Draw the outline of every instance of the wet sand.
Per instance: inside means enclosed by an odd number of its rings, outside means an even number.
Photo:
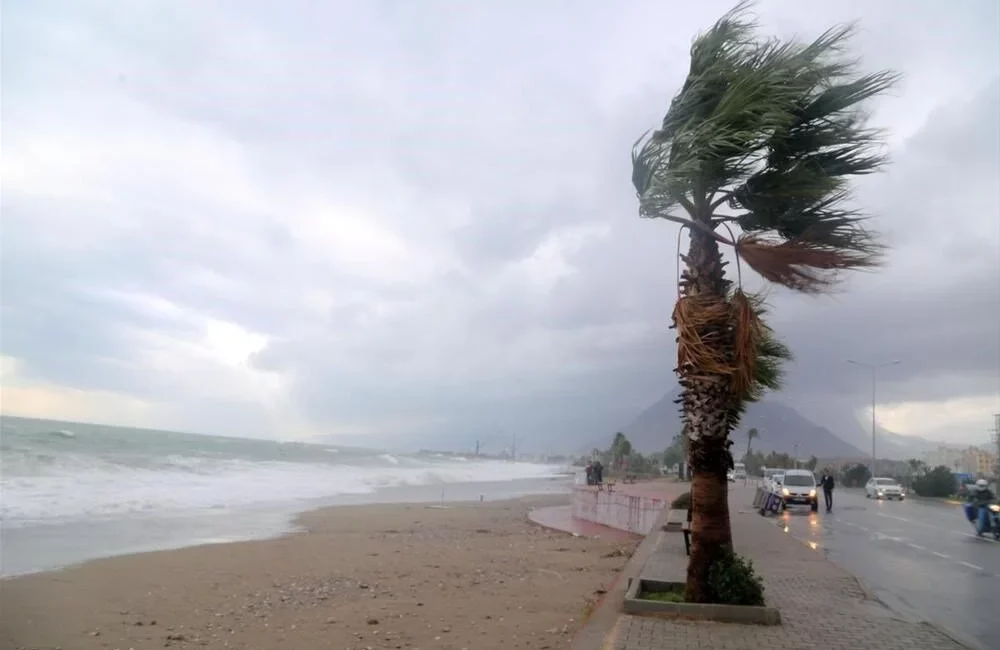
[[[540,528],[526,520],[530,508],[567,503],[566,496],[544,496],[498,502],[450,504],[442,508],[420,504],[331,507],[301,516],[299,524],[307,531],[278,539],[206,546],[98,560],[64,570],[0,581],[0,648],[76,649],[226,648],[272,650],[357,649],[492,650],[519,648],[538,650],[564,648],[594,601],[616,576],[626,559],[622,542],[580,538]]]

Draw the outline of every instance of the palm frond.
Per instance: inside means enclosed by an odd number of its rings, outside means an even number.
[[[632,149],[633,183],[638,194],[640,216],[678,220],[671,213],[681,207],[692,220],[714,227],[726,220],[736,220],[744,232],[762,236],[746,243],[746,252],[757,261],[750,266],[772,271],[764,276],[797,290],[818,291],[829,287],[836,276],[825,271],[872,267],[881,250],[873,234],[862,226],[867,217],[850,205],[850,179],[880,170],[887,160],[882,131],[868,127],[867,102],[891,89],[900,76],[892,71],[859,73],[859,62],[848,55],[848,45],[856,30],[853,25],[836,26],[809,43],[758,38],[756,22],[748,12],[754,3],[744,0],[693,41],[689,72],[657,130],[643,136]],[[776,260],[793,258],[792,271],[775,272]],[[719,217],[714,210],[727,203],[735,217]],[[789,245],[778,249],[784,239]]]
[[[839,274],[846,270],[874,269],[882,263],[882,248],[865,230],[854,227],[843,228],[837,234],[835,224],[820,224],[793,240],[770,241],[757,235],[743,234],[737,244],[737,251],[743,261],[766,280],[803,293],[819,293],[828,290],[839,278]],[[831,240],[841,242],[840,246],[830,245]]]

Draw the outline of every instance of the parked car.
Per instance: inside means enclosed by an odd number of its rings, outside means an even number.
[[[869,479],[865,487],[866,493],[866,498],[884,499],[888,500],[897,499],[901,501],[905,499],[905,490],[896,480],[889,478],[884,478],[876,477]]]
[[[817,486],[815,476],[811,470],[790,469],[786,470],[782,478],[780,492],[785,506],[792,505],[808,505],[814,513],[818,510]]]
[[[729,482],[735,482],[735,476],[734,471],[730,470],[728,471],[727,472],[727,478]]]

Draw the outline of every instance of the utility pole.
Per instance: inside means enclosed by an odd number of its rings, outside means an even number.
[[[511,451],[511,460],[516,463],[516,434],[512,434]]]
[[[992,430],[992,441],[996,448],[997,459],[994,468],[994,474],[998,482],[1000,482],[1000,413],[994,414],[994,426]]]
[[[880,364],[870,364],[848,359],[847,363],[858,365],[871,371],[871,379],[872,439],[871,473],[870,478],[874,478],[876,471],[876,394],[877,386],[877,373],[878,369],[899,364],[900,360],[895,360]]]
[[[476,439],[475,448],[475,455],[478,457],[480,454],[480,441]]]

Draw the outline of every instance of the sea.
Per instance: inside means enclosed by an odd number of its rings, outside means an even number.
[[[403,502],[443,504],[460,501],[489,501],[526,495],[569,492],[571,481],[567,467],[436,453],[405,454],[325,444],[240,438],[127,428],[2,416],[0,420],[0,576],[6,577],[60,568],[95,558],[205,544],[269,538],[295,531],[295,516],[302,512],[324,506]]]

